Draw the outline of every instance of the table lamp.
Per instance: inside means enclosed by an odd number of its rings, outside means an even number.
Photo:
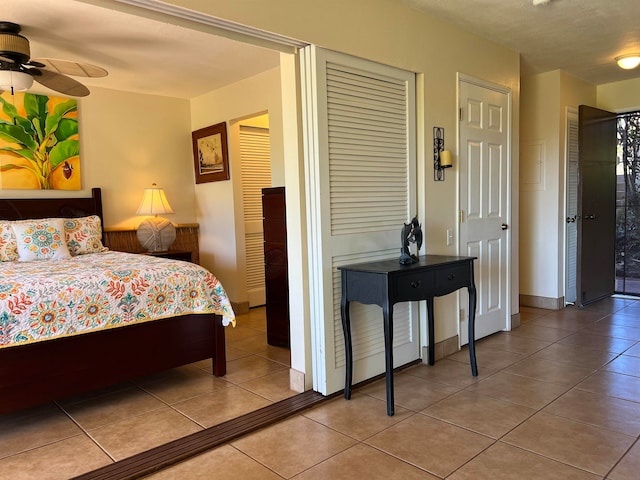
[[[142,221],[137,230],[137,237],[140,244],[147,252],[160,252],[167,251],[176,238],[176,233],[174,225],[168,220],[157,215],[175,213],[168,202],[163,189],[158,187],[154,182],[151,188],[145,188],[142,200],[137,210],[137,214],[142,215],[154,215]]]

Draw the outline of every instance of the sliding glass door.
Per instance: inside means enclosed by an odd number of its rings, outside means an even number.
[[[617,125],[617,162],[616,175],[617,179],[616,196],[616,282],[615,287],[616,293],[632,295],[640,295],[640,112],[635,112],[618,116]]]

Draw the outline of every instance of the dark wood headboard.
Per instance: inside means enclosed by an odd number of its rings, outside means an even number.
[[[99,216],[103,223],[103,216],[101,192],[101,188],[92,188],[92,196],[81,198],[43,198],[29,199],[25,198],[13,199],[0,198],[0,220],[18,220],[40,218],[69,218],[86,216],[95,214]]]

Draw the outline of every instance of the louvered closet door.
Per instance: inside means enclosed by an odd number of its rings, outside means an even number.
[[[565,303],[570,304],[574,304],[576,300],[577,248],[577,221],[578,199],[578,117],[576,110],[572,110],[567,113],[567,136],[566,185],[566,250],[565,289]]]
[[[240,148],[245,229],[246,276],[249,302],[249,306],[253,307],[265,304],[264,252],[263,247],[262,196],[262,188],[271,186],[270,142],[268,129],[240,125]]]
[[[302,51],[306,141],[310,269],[310,296],[313,334],[314,368],[314,388],[326,395],[344,388],[344,344],[340,313],[341,286],[338,266],[371,260],[400,257],[400,228],[416,213],[415,106],[415,77],[412,73],[309,46]],[[365,306],[354,302],[351,307],[355,383],[385,372],[382,309],[374,305]],[[404,303],[394,306],[394,360],[396,367],[419,358],[419,338],[417,328],[417,304]]]

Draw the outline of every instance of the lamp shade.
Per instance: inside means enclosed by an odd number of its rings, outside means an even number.
[[[616,61],[619,67],[623,69],[634,69],[640,65],[640,54],[629,54],[616,57]]]
[[[12,87],[14,91],[27,91],[33,84],[34,80],[32,76],[24,72],[8,70],[0,70],[0,90],[11,91]]]
[[[142,215],[160,215],[174,212],[170,205],[162,188],[160,188],[154,183],[151,188],[146,188],[144,191],[142,200],[137,210],[137,214]]]

